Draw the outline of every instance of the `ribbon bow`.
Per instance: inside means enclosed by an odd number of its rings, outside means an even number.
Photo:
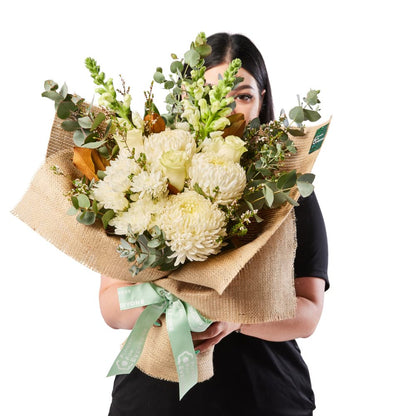
[[[201,332],[208,328],[212,321],[200,315],[198,311],[188,303],[182,301],[170,292],[151,283],[141,283],[143,284],[118,288],[118,293],[121,311],[143,306],[147,306],[137,320],[122,349],[113,364],[107,376],[122,374],[128,374],[132,371],[141,355],[147,335],[156,320],[165,312],[167,329],[179,380],[179,396],[180,400],[198,381],[198,372],[197,361],[190,331]]]

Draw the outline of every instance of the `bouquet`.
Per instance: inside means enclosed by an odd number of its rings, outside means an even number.
[[[147,305],[108,374],[129,373],[136,364],[150,375],[180,381],[180,398],[199,380],[208,378],[213,373],[209,358],[196,358],[189,331],[204,331],[214,319],[233,320],[240,322],[262,321],[287,317],[294,312],[294,295],[292,286],[269,306],[260,290],[254,300],[240,294],[246,283],[240,281],[249,271],[249,263],[266,265],[271,254],[278,247],[281,258],[279,267],[272,263],[280,276],[291,275],[294,251],[293,220],[287,220],[299,194],[306,197],[312,193],[314,175],[309,172],[328,128],[328,123],[311,132],[303,125],[303,121],[316,121],[320,118],[318,90],[310,90],[287,117],[283,110],[278,120],[265,124],[256,119],[247,124],[242,115],[233,113],[234,99],[228,94],[242,79],[236,76],[242,61],[234,59],[216,85],[206,85],[204,59],[211,51],[201,32],[181,60],[173,53],[168,77],[158,67],[145,97],[143,116],[131,109],[130,89],[121,78],[121,89],[116,89],[112,79],[108,78],[94,59],[88,57],[85,63],[97,87],[98,106],[87,104],[83,98],[69,92],[65,83],[60,89],[56,82],[48,80],[42,95],[53,100],[56,108],[55,131],[59,131],[58,149],[48,150],[47,167],[60,184],[53,193],[62,190],[70,205],[66,213],[76,216],[78,232],[84,233],[88,252],[79,253],[48,231],[39,231],[69,254],[103,274],[145,284],[119,289],[120,307],[124,309]],[[168,91],[166,113],[161,115],[154,102],[153,89],[155,81]],[[305,171],[298,171],[296,162],[299,146],[296,141],[306,137],[309,149]],[[98,231],[100,240],[117,252],[124,263],[108,261],[97,243]],[[249,315],[250,303],[264,306],[265,312]],[[172,375],[172,365],[156,364],[162,355],[175,364],[176,375]],[[224,267],[225,260],[228,272],[216,279],[214,271]],[[151,326],[163,314],[162,329],[158,331]],[[80,225],[92,230],[91,238],[79,229]],[[268,285],[274,281],[263,275],[260,280]],[[15,209],[17,215],[25,218],[24,209]],[[161,346],[153,352],[145,343]],[[120,239],[116,247],[113,242],[115,238]],[[68,161],[72,153],[73,167]],[[228,315],[230,308],[238,312]],[[263,287],[262,282],[250,282]],[[87,241],[95,242],[91,248]]]

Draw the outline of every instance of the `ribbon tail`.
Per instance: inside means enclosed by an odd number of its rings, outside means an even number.
[[[165,310],[165,305],[163,304],[154,304],[146,307],[137,320],[133,328],[122,349],[115,360],[107,376],[107,377],[120,374],[128,374],[132,371],[141,355],[147,335],[153,324]]]
[[[197,359],[194,348],[185,308],[180,300],[176,300],[166,309],[166,320],[169,337],[177,371],[179,380],[179,399],[181,400],[186,393],[198,382],[198,374]]]
[[[191,332],[202,332],[206,330],[212,323],[211,319],[206,318],[202,315],[191,305],[187,303],[184,303],[185,309],[186,309],[187,317]]]

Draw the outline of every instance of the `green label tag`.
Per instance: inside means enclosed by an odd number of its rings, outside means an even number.
[[[309,153],[310,154],[317,150],[321,147],[326,135],[329,125],[329,123],[321,127],[316,131]]]

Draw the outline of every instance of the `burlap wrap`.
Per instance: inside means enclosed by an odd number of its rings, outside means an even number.
[[[240,247],[209,258],[206,262],[191,262],[171,274],[148,268],[133,278],[128,270],[128,262],[118,256],[116,249],[120,238],[107,236],[100,224],[85,226],[78,223],[75,218],[65,214],[70,205],[64,194],[71,189],[73,179],[82,176],[72,163],[72,134],[64,131],[60,128],[61,121],[55,117],[45,163],[36,174],[27,192],[12,212],[19,218],[62,251],[98,273],[114,278],[132,282],[154,281],[158,285],[168,290],[181,299],[191,304],[205,316],[215,321],[225,321],[247,323],[256,323],[291,318],[295,315],[296,300],[293,282],[293,263],[296,247],[295,234],[295,224],[292,206],[286,204],[278,209],[262,212],[265,221],[259,226],[259,235],[252,241]],[[137,366],[150,376],[172,381],[178,380],[164,320],[162,326],[151,329]],[[284,170],[294,169],[302,173],[310,172],[320,149],[309,153],[317,130],[328,123],[307,128],[304,136],[292,137],[298,152],[285,161]],[[212,351],[198,355],[199,382],[210,378],[213,374]],[[50,170],[52,166],[58,166],[64,173],[59,175]],[[291,196],[296,199],[298,195],[295,191]]]

